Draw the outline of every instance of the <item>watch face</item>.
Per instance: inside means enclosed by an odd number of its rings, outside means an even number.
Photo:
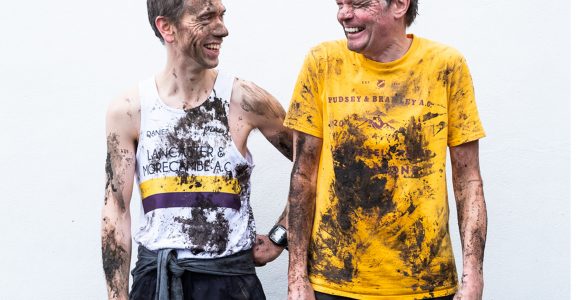
[[[272,232],[271,237],[273,240],[279,243],[283,242],[284,239],[285,241],[286,236],[286,232],[282,229],[278,227],[277,229]]]
[[[286,230],[283,226],[279,225],[277,225],[270,231],[269,236],[270,240],[277,245],[282,246],[286,246],[287,244]]]

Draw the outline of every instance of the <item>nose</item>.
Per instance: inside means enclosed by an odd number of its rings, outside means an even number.
[[[223,38],[229,35],[229,33],[227,29],[223,20],[221,19],[217,21],[217,23],[214,28],[212,34],[215,36]]]
[[[351,6],[345,5],[340,8],[339,8],[337,16],[339,22],[341,22],[341,23],[346,20],[353,18],[353,10]]]

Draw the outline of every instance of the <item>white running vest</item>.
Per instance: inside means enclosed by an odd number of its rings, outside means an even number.
[[[154,78],[141,82],[139,88],[141,107],[141,126],[136,158],[136,175],[140,190],[144,215],[135,236],[136,242],[150,250],[168,249],[178,249],[178,258],[214,258],[226,256],[251,248],[255,237],[255,224],[249,201],[250,193],[250,177],[253,167],[251,156],[243,157],[232,140],[228,123],[229,103],[233,85],[233,78],[219,72],[210,97],[198,107],[186,110],[169,107],[160,99]]]

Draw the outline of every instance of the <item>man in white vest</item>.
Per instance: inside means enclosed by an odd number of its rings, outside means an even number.
[[[220,0],[147,0],[149,23],[167,51],[167,62],[163,70],[138,84],[110,103],[106,119],[107,150],[105,203],[102,212],[102,254],[109,299],[266,299],[255,271],[255,265],[261,265],[275,258],[286,244],[283,214],[277,226],[271,232],[270,237],[256,236],[254,219],[250,203],[250,177],[254,164],[246,144],[249,133],[256,128],[288,159],[292,159],[291,131],[282,125],[286,112],[273,96],[251,82],[239,79],[225,71],[216,69],[223,39],[229,34],[223,19],[225,9]],[[139,186],[144,214],[134,238],[139,246],[131,293],[128,288],[132,238],[129,206],[135,177]]]

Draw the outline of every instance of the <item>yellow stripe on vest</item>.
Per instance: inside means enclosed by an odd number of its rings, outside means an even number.
[[[235,178],[228,179],[221,176],[190,176],[185,180],[182,181],[182,177],[172,176],[170,177],[165,177],[152,179],[145,181],[140,184],[141,196],[144,199],[154,194],[184,192],[217,192],[235,194],[239,194],[241,190],[238,180]]]

